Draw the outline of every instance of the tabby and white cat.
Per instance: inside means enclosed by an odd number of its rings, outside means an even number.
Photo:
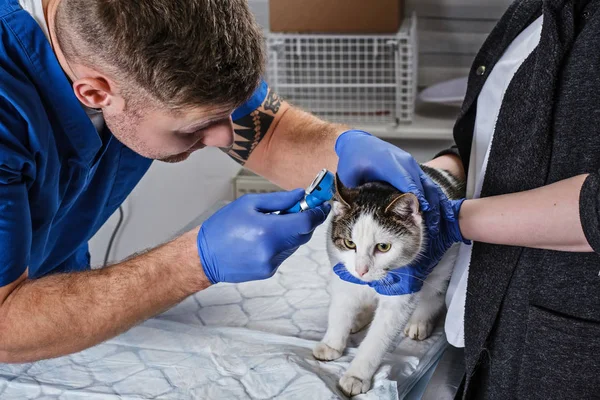
[[[349,283],[333,275],[331,282],[331,299],[328,328],[324,338],[312,351],[316,359],[327,361],[341,357],[350,334],[359,331],[371,322],[369,330],[348,370],[339,382],[342,392],[351,396],[366,392],[370,389],[372,378],[387,351],[403,328],[406,335],[412,339],[423,340],[430,336],[439,316],[444,310],[445,294],[458,249],[454,245],[426,279],[421,290],[415,294],[395,296],[382,296],[369,286]],[[333,202],[333,217],[328,233],[327,247],[331,265],[343,263],[352,275],[364,281],[374,281],[383,278],[388,271],[412,263],[425,248],[426,228],[420,213],[418,200],[413,194],[403,194],[388,184],[375,182],[365,184],[355,189],[345,188],[337,178],[337,192]],[[464,198],[464,183],[447,172],[422,166],[423,170],[438,184],[450,199]]]

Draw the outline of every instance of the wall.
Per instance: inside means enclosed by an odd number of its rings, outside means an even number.
[[[196,153],[188,161],[178,164],[154,163],[150,170],[126,201],[124,208],[127,218],[118,236],[112,252],[112,260],[120,260],[135,252],[149,248],[168,240],[176,232],[193,218],[221,199],[233,197],[231,180],[241,168],[218,149],[207,149]],[[118,218],[114,215],[90,242],[90,251],[92,255],[92,265],[98,265],[102,262],[107,244]]]
[[[125,203],[126,218],[125,223],[118,236],[110,260],[120,260],[134,253],[157,245],[167,240],[191,219],[205,211],[216,201],[233,198],[231,180],[239,170],[239,166],[218,150],[208,149],[197,153],[185,163],[174,165],[155,163],[147,174]],[[512,1],[508,0],[409,0],[408,9],[416,11],[419,17],[420,61],[419,79],[421,85],[427,85],[455,77],[466,75],[472,59],[497,19]],[[420,161],[424,161],[450,143],[442,141],[411,141],[393,142],[413,154]],[[117,221],[117,217],[113,216],[90,242],[93,266],[102,262],[108,241]],[[260,23],[268,29],[268,0],[250,0],[250,5]]]

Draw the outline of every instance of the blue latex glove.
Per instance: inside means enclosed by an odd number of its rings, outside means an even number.
[[[284,215],[266,214],[275,211],[286,210],[303,198],[304,192],[301,188],[294,191],[252,195],[247,195],[222,208],[205,222],[200,229],[197,242],[199,254],[205,274],[211,283],[225,282],[234,283],[266,279],[272,277],[281,263],[296,251],[302,245],[309,241],[315,228],[324,222],[330,210],[330,205],[326,203],[318,207],[301,213]]]
[[[336,140],[335,150],[339,158],[337,173],[343,184],[349,187],[355,187],[368,182],[377,181],[387,182],[402,192],[414,194],[419,200],[428,230],[434,236],[438,234],[440,229],[440,217],[448,221],[454,221],[455,217],[451,204],[443,192],[422,170],[417,162],[410,154],[395,146],[371,135],[363,131],[352,130],[344,133]]]
[[[352,283],[371,286],[377,292],[382,295],[390,296],[411,294],[420,291],[428,275],[439,262],[450,247],[457,242],[464,241],[461,234],[452,227],[443,226],[443,229],[447,229],[451,231],[446,235],[440,235],[438,240],[431,246],[410,265],[388,271],[388,273],[383,279],[370,282],[363,281],[349,273],[344,265],[340,263],[334,267],[334,273],[339,276],[342,280]],[[457,216],[464,199],[460,200],[451,200],[450,203]],[[443,220],[441,224],[445,224]]]
[[[462,237],[458,223],[458,216],[463,200],[453,201],[448,199],[441,189],[423,171],[411,155],[404,151],[363,131],[348,131],[341,135],[336,142],[336,150],[339,160],[337,173],[345,186],[354,187],[370,181],[381,181],[388,182],[402,192],[410,192],[417,196],[424,212],[424,219],[427,229],[428,240],[425,252],[412,265],[399,268],[392,271],[382,280],[366,283],[348,273],[344,266],[335,266],[334,270],[342,279],[354,283],[368,284],[381,294],[388,295],[402,295],[419,291],[424,281],[433,268],[437,265],[445,253],[454,243],[461,242],[470,243]]]

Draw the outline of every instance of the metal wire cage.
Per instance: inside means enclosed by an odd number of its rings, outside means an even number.
[[[347,123],[390,124],[410,123],[413,117],[417,83],[418,58],[416,17],[413,13],[403,24],[399,32],[394,35],[344,35],[271,33],[267,34],[267,45],[268,55],[267,76],[270,87],[286,100],[329,121]]]

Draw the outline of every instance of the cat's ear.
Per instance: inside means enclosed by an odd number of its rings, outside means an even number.
[[[340,215],[346,213],[350,208],[350,203],[352,203],[356,195],[355,190],[345,187],[339,178],[339,177],[336,173],[335,182],[335,192],[333,206],[334,215]]]
[[[335,216],[339,216],[347,213],[349,209],[349,207],[345,204],[339,201],[335,198],[334,198],[332,207],[333,215]]]
[[[420,205],[417,197],[411,193],[405,193],[397,196],[393,199],[387,207],[385,211],[386,213],[391,212],[404,216],[412,215],[415,216],[420,216]]]

